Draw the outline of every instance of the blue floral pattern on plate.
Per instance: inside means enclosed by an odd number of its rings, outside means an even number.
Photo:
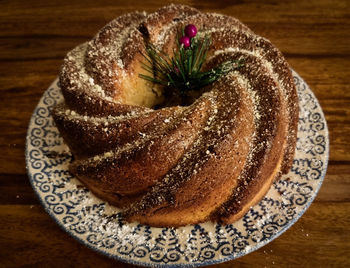
[[[97,198],[68,172],[68,165],[72,158],[68,148],[63,142],[50,114],[52,107],[63,99],[56,80],[44,94],[33,113],[27,133],[26,154],[27,169],[31,183],[45,209],[61,227],[71,235],[86,245],[95,250],[119,260],[140,265],[156,267],[187,267],[207,265],[227,261],[247,254],[265,245],[281,234],[300,218],[315,197],[321,185],[327,169],[329,146],[327,125],[321,107],[310,89],[298,74],[293,72],[294,79],[298,90],[300,113],[296,153],[291,171],[273,184],[266,196],[241,219],[233,224],[225,225],[209,222],[177,228],[156,228],[135,223],[126,223],[120,216],[120,210]]]

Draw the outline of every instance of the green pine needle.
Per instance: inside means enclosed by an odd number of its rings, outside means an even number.
[[[207,53],[211,44],[210,40],[207,35],[201,39],[197,36],[191,39],[191,46],[186,49],[178,41],[178,48],[174,52],[173,58],[171,58],[163,52],[158,50],[153,44],[149,43],[146,44],[146,54],[142,54],[147,63],[142,63],[142,68],[151,75],[139,74],[140,77],[146,80],[163,86],[173,90],[177,90],[180,96],[185,96],[187,92],[200,89],[218,80],[221,76],[241,67],[243,63],[239,60],[233,61],[227,61],[207,71],[201,71],[203,65],[205,61]]]

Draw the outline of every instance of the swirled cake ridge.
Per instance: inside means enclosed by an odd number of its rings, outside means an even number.
[[[65,103],[57,105],[52,112],[57,127],[74,156],[69,170],[95,194],[105,200],[123,209],[125,219],[155,226],[178,226],[197,223],[209,220],[231,223],[239,219],[266,194],[273,181],[289,171],[294,155],[297,131],[298,113],[298,98],[289,66],[279,50],[266,39],[255,34],[237,19],[229,16],[212,13],[204,13],[191,7],[180,5],[168,5],[150,14],[143,12],[135,12],[120,16],[103,27],[91,41],[78,46],[66,55],[60,74],[60,84]],[[198,35],[209,36],[211,41],[204,68],[209,69],[230,60],[244,62],[243,66],[229,72],[207,87],[187,106],[167,105],[163,87],[139,77],[145,70],[141,67],[146,51],[145,40],[154,44],[157,49],[171,56],[175,50],[179,31],[187,24],[196,25],[200,31]]]

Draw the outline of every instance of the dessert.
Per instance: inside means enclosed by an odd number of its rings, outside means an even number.
[[[108,202],[122,208],[124,217],[129,221],[136,221],[154,226],[178,226],[197,223],[209,220],[231,223],[240,218],[265,195],[274,180],[289,170],[293,160],[297,133],[298,111],[298,98],[289,66],[279,51],[267,40],[254,34],[250,29],[233,17],[209,13],[203,13],[191,7],[179,5],[168,5],[150,14],[136,12],[120,16],[102,28],[92,40],[75,48],[66,56],[60,75],[60,85],[65,101],[53,109],[52,114],[58,128],[74,157],[69,170],[95,194]],[[157,85],[139,76],[145,73],[143,65],[147,51],[147,43],[151,43],[166,55],[175,54],[178,32],[187,25],[196,25],[202,35],[209,36],[211,41],[203,68],[209,69],[229,61],[243,61],[243,65],[226,73],[213,83],[204,87],[185,106],[166,101],[165,87]]]

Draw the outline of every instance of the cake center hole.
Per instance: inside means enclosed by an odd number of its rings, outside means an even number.
[[[121,86],[124,90],[117,96],[120,101],[121,99],[123,103],[130,105],[134,105],[141,106],[154,109],[159,109],[167,107],[178,106],[189,106],[208,89],[204,88],[199,90],[191,91],[187,91],[186,94],[180,94],[178,90],[173,88],[166,87],[143,79],[137,76],[145,71],[138,66],[138,68],[135,68],[132,78],[124,79]]]
[[[162,90],[162,97],[161,101],[152,107],[154,109],[159,109],[167,107],[180,106],[189,106],[197,99],[203,94],[204,88],[203,90],[189,91],[185,94],[180,95],[178,90],[171,88],[163,87]]]

